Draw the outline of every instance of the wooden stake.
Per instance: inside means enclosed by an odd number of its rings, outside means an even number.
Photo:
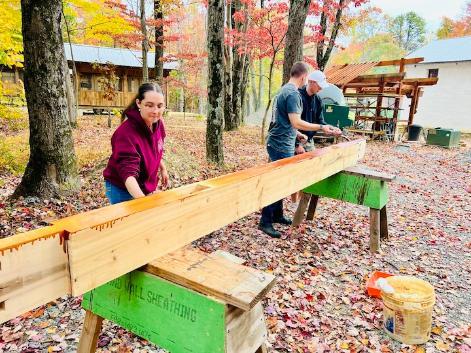
[[[380,248],[380,210],[374,209],[375,208],[370,208],[370,251],[373,252],[378,252]]]
[[[103,318],[95,314],[90,311],[86,310],[84,322],[81,336],[77,352],[80,353],[94,353],[96,350],[97,342],[99,335],[101,331]]]

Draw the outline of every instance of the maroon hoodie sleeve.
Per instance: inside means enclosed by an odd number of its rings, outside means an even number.
[[[117,163],[116,168],[120,178],[125,184],[127,177],[133,176],[137,179],[139,175],[140,167],[140,155],[137,150],[135,145],[130,138],[130,137],[123,134],[117,134],[115,141],[115,159]]]

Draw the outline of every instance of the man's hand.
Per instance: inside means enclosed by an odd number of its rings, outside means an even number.
[[[302,143],[306,143],[308,139],[307,135],[303,134],[298,131],[296,136],[297,140],[301,142]]]
[[[340,129],[336,127],[334,127],[330,125],[323,125],[322,127],[322,131],[327,135],[340,136],[342,133]]]
[[[305,150],[303,146],[301,145],[300,145],[296,147],[295,150],[295,155],[301,154],[306,152],[305,151]]]

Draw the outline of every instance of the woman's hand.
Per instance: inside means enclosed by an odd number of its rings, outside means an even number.
[[[160,177],[162,184],[161,183],[163,189],[164,187],[165,189],[169,187],[169,176],[166,168],[163,162],[161,162],[160,167]]]

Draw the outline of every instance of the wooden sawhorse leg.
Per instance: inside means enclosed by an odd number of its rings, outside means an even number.
[[[90,311],[86,310],[82,333],[80,339],[77,352],[80,353],[92,353],[96,352],[97,342],[99,335],[101,331],[103,318],[95,314]]]
[[[304,216],[304,214],[308,205],[309,200],[311,195],[306,193],[302,192],[301,193],[301,198],[298,205],[297,209],[295,212],[292,223],[292,227],[296,227],[300,225]]]
[[[319,195],[312,195],[307,193],[301,192],[301,198],[294,216],[292,226],[295,227],[299,226],[301,224],[306,208],[308,209],[306,217],[306,220],[313,220],[316,209],[318,203]]]
[[[389,238],[388,225],[387,215],[387,211],[386,204],[380,211],[380,235],[381,239],[387,239]]]
[[[306,220],[313,220],[317,206],[319,198],[319,196],[317,195],[311,195],[311,197],[307,213],[306,218]]]
[[[381,210],[370,208],[370,252],[378,252],[380,248],[380,240],[388,239],[389,235],[388,232],[387,213],[386,204]]]

